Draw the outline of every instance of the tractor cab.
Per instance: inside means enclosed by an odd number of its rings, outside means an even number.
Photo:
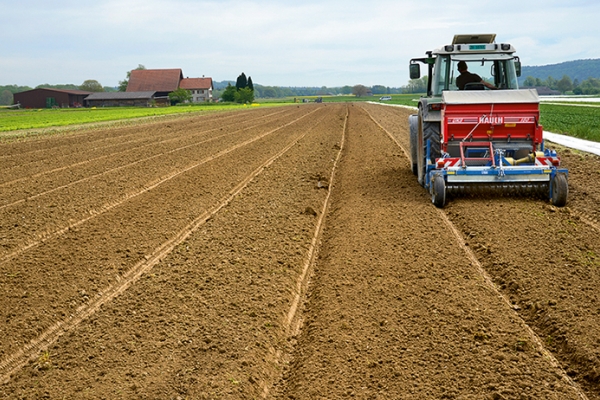
[[[441,96],[443,91],[454,91],[459,90],[456,81],[460,73],[458,69],[458,63],[462,61],[466,63],[469,72],[477,75],[497,88],[502,90],[519,89],[518,78],[521,73],[521,64],[519,58],[514,55],[515,51],[513,46],[505,43],[499,44],[495,42],[495,34],[486,34],[482,35],[455,35],[451,44],[426,53],[429,57],[412,59],[410,63],[410,79],[420,79],[420,63],[426,64],[429,68],[428,75],[428,96]],[[484,85],[468,85],[466,89],[477,90],[491,90]]]

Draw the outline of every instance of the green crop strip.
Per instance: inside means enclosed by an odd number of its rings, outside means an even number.
[[[589,107],[574,105],[556,105],[540,104],[540,122],[546,131],[562,134],[583,139],[600,142],[600,106],[596,107]]]
[[[4,132],[55,127],[60,127],[109,121],[113,121],[175,114],[198,113],[250,108],[250,106],[235,104],[212,104],[210,105],[199,105],[164,107],[154,108],[126,107],[50,109],[4,110],[0,110],[0,132]]]

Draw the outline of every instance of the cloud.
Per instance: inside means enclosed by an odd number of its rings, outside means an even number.
[[[116,85],[125,78],[126,72],[142,64],[149,68],[182,68],[185,76],[211,76],[216,80],[233,80],[243,71],[259,84],[294,86],[337,86],[354,84],[400,86],[408,81],[408,60],[451,41],[455,33],[497,33],[497,40],[513,43],[525,65],[542,65],[583,58],[600,58],[600,50],[595,46],[597,17],[600,13],[600,3],[589,1],[545,1],[542,5],[506,0],[497,8],[497,2],[469,0],[448,4],[407,0],[373,0],[368,2],[353,0],[308,0],[300,2],[269,0],[194,1],[190,0],[111,0],[100,2],[83,2],[70,0],[14,2],[0,0],[0,13],[5,16],[0,32],[3,39],[0,43],[0,84],[36,85],[42,83],[80,83],[87,79],[96,79],[104,85]]]

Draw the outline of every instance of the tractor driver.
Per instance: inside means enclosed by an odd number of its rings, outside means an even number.
[[[469,72],[467,65],[465,61],[459,61],[457,67],[460,74],[456,79],[456,84],[459,90],[464,90],[466,84],[471,83],[479,83],[491,89],[498,89],[493,85],[483,80],[479,75]]]

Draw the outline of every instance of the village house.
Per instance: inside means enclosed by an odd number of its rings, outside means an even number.
[[[192,95],[192,102],[195,103],[204,102],[208,102],[212,101],[213,83],[212,78],[201,77],[203,78],[185,78],[181,80],[179,87],[190,91]]]

